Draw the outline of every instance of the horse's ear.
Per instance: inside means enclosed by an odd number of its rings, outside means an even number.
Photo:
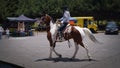
[[[49,20],[51,20],[52,19],[50,15],[46,14],[46,18]]]
[[[48,16],[50,15],[46,14],[44,15]]]
[[[45,16],[49,18],[51,18],[51,16],[47,14]]]

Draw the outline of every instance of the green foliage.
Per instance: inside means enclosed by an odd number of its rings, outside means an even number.
[[[17,10],[15,10],[17,7],[17,0],[16,1],[12,0],[1,0],[0,3],[0,15],[1,17],[0,18],[4,20],[5,19],[7,19],[5,18],[9,16],[16,15],[13,13]],[[11,1],[13,2],[10,2]]]
[[[120,0],[69,0],[71,1],[65,0],[0,0],[0,20],[4,20],[7,18],[5,17],[14,16],[18,16],[22,14],[32,17],[40,17],[40,15],[41,15],[43,11],[47,11],[47,13],[55,17],[60,17],[62,16],[62,12],[61,7],[66,6],[64,5],[68,6],[71,13],[71,16],[77,16],[92,15],[96,15],[102,12],[104,14],[105,12],[109,14],[110,13],[111,15],[112,11],[114,13],[120,13]],[[100,16],[102,16],[101,14]]]

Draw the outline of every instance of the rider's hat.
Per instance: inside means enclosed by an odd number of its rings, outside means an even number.
[[[64,10],[68,10],[68,7],[67,6],[63,6],[62,9]]]

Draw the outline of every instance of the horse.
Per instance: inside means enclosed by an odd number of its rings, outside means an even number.
[[[64,31],[64,35],[63,38],[64,36],[64,41],[67,41],[67,39],[69,43],[69,39],[73,39],[75,46],[75,51],[72,57],[70,58],[73,59],[74,59],[79,49],[79,46],[77,45],[81,45],[84,49],[85,48],[87,55],[89,60],[91,60],[91,57],[89,52],[86,46],[84,46],[83,41],[84,38],[87,34],[88,36],[93,42],[98,43],[99,43],[99,42],[88,28],[82,28],[78,26],[73,26],[69,25],[69,27],[68,25]],[[59,26],[58,25],[58,21],[54,22],[53,21],[52,17],[47,14],[46,15],[41,17],[41,21],[45,24],[46,24],[47,38],[49,42],[50,46],[50,53],[49,58],[52,58],[52,51],[59,57],[61,58],[63,56],[61,54],[57,53],[55,49],[56,43],[57,42],[61,42],[56,40],[58,39],[56,39],[58,36],[58,30]]]

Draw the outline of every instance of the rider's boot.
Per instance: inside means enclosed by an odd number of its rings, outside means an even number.
[[[59,31],[59,40],[62,41],[62,33],[63,32]]]

